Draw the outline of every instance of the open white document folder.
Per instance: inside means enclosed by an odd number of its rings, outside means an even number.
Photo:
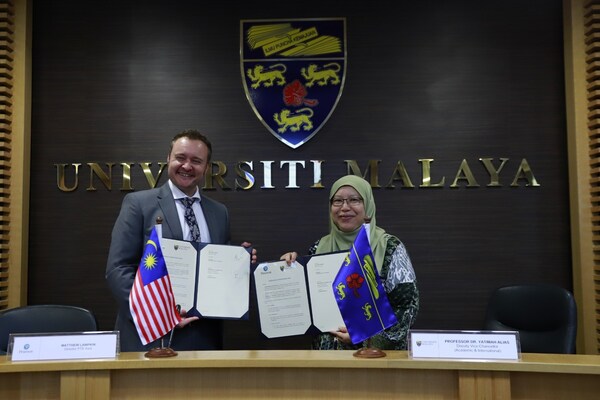
[[[235,246],[198,243],[162,238],[161,247],[169,274],[176,303],[186,310],[188,316],[200,316],[206,318],[241,319],[247,317],[249,306],[249,298],[251,250],[240,246]]]
[[[268,338],[273,338],[305,334],[312,325],[321,332],[334,331],[344,324],[332,287],[333,282],[348,252],[299,257],[291,266],[284,261],[267,262],[259,264],[254,273],[259,316],[262,333]]]

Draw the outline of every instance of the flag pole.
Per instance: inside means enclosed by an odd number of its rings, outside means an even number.
[[[176,325],[171,331],[169,340],[168,347],[164,347],[164,335],[160,340],[160,346],[152,349],[145,353],[145,357],[152,358],[161,358],[177,356],[178,354],[177,352],[170,348],[171,343],[174,331],[176,329]],[[156,219],[156,223],[155,227],[159,240],[163,239],[162,238],[162,217],[158,216]]]

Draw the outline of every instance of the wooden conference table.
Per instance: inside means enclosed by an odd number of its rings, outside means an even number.
[[[355,358],[352,351],[268,350],[245,350],[241,351],[208,351],[180,352],[178,356],[170,358],[148,359],[141,353],[122,353],[115,359],[74,361],[13,362],[7,360],[6,356],[0,356],[0,399],[12,400],[19,399],[140,399],[147,400],[196,399],[371,399],[595,399],[600,398],[600,356],[587,355],[523,354],[521,361],[492,361],[422,360],[410,359],[406,351],[388,351],[386,357],[369,359]]]

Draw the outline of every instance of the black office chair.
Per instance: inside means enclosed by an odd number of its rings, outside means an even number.
[[[97,331],[98,327],[95,315],[89,310],[79,307],[64,305],[31,305],[4,310],[0,312],[0,354],[6,354],[8,346],[9,334],[14,333],[45,333],[76,332]]]
[[[522,284],[518,285],[500,287],[493,291],[488,303],[484,326],[484,330],[511,330],[519,332],[521,352],[530,353],[552,353],[575,354],[577,323],[577,312],[575,300],[571,292],[558,286],[543,284]]]

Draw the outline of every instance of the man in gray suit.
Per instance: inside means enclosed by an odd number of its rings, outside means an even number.
[[[145,351],[159,346],[159,341],[143,345],[133,322],[129,306],[129,296],[142,255],[144,245],[148,239],[158,217],[162,218],[162,237],[180,240],[192,240],[192,234],[198,234],[197,228],[190,230],[185,217],[185,206],[181,200],[187,198],[195,199],[192,206],[196,219],[201,241],[207,243],[230,244],[230,227],[228,211],[224,205],[199,193],[199,187],[210,165],[212,147],[210,141],[197,130],[186,130],[176,135],[172,140],[167,160],[169,181],[159,188],[129,193],[124,198],[120,212],[113,228],[106,272],[107,283],[118,303],[118,312],[115,329],[120,331],[120,351]],[[221,319],[202,319],[184,316],[173,336],[171,347],[175,350],[213,350],[222,348],[223,327]],[[256,262],[256,251],[253,249],[252,262]],[[249,247],[250,243],[244,242],[242,246]]]

